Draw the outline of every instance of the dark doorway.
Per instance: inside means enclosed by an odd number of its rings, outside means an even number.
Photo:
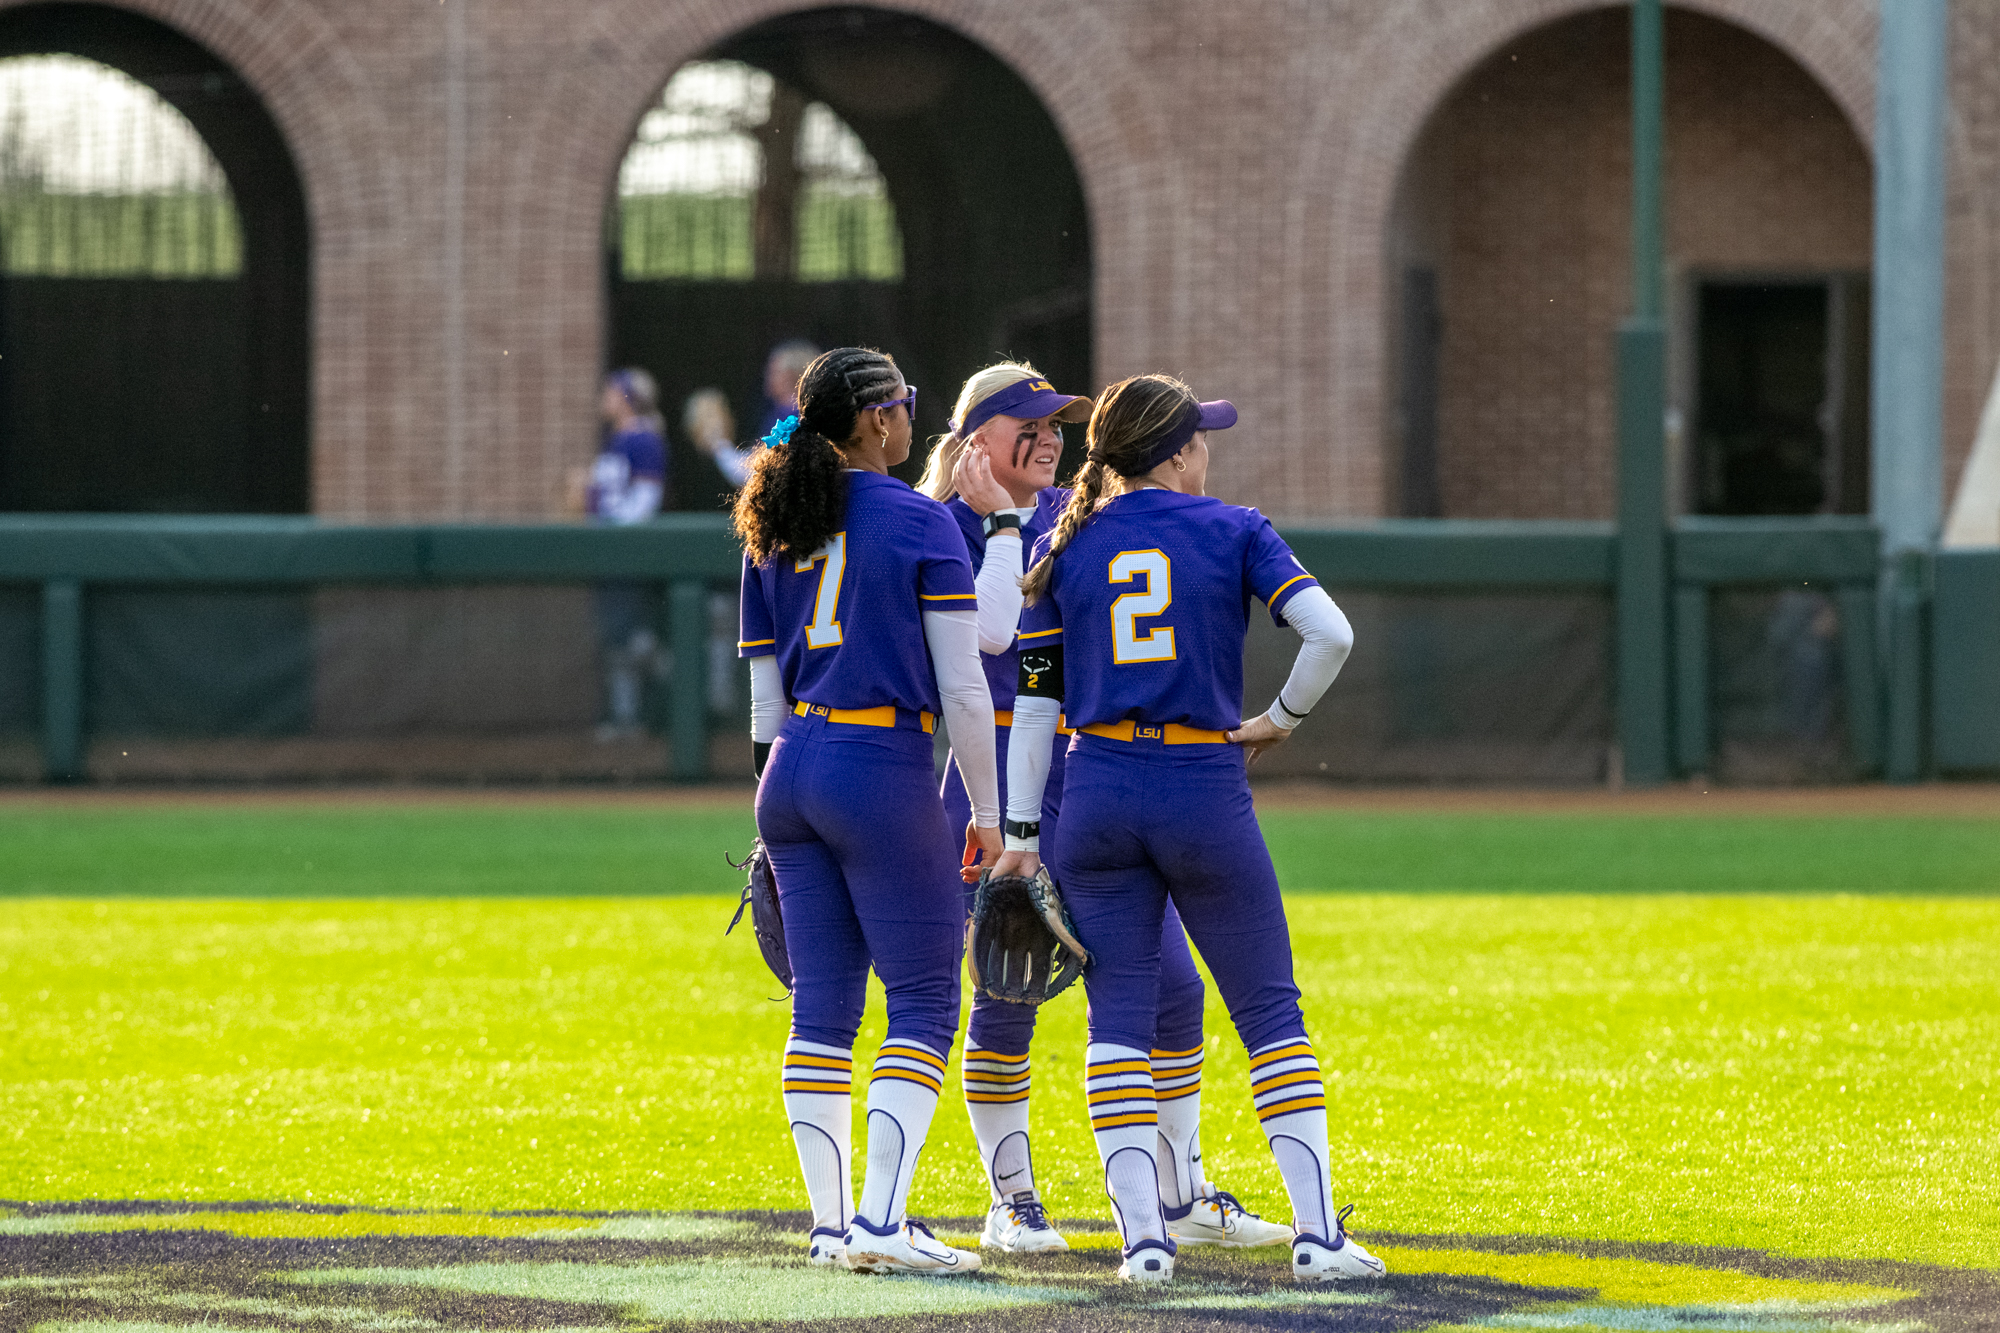
[[[1419,266],[1406,269],[1403,275],[1399,389],[1399,411],[1402,444],[1401,473],[1401,512],[1404,517],[1433,518],[1443,516],[1438,461],[1438,416],[1442,315],[1436,268]]]
[[[1866,513],[1868,506],[1867,415],[1868,301],[1866,279],[1852,274],[1784,280],[1708,280],[1698,284],[1696,447],[1692,458],[1698,512],[1723,515]]]
[[[949,28],[904,14],[854,6],[788,15],[749,28],[706,53],[704,59],[741,62],[771,75],[778,85],[762,140],[769,161],[782,140],[769,131],[807,101],[823,102],[860,138],[886,186],[900,245],[899,276],[827,280],[782,271],[786,247],[770,234],[789,217],[787,206],[760,189],[750,233],[755,262],[747,276],[633,280],[624,274],[618,249],[620,228],[609,228],[610,362],[644,367],[656,376],[674,445],[674,505],[709,509],[727,498],[720,475],[680,437],[679,410],[688,393],[704,385],[722,388],[735,408],[740,435],[752,430],[767,350],[784,339],[877,346],[896,355],[909,381],[921,386],[916,425],[925,438],[943,432],[960,383],[975,369],[1005,355],[1030,360],[1066,392],[1087,392],[1092,383],[1090,239],[1082,186],[1058,129],[1031,89],[999,59]],[[920,448],[898,473],[913,480],[925,461]]]
[[[229,264],[171,272],[48,268],[11,257],[0,279],[0,511],[303,512],[309,508],[310,240],[303,190],[282,136],[255,92],[218,56],[169,27],[106,5],[59,3],[29,5],[0,12],[0,57],[73,55],[131,76],[187,119],[225,175],[237,240]],[[73,214],[147,200],[135,195],[76,205]]]

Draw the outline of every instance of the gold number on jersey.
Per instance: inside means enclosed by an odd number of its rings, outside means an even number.
[[[1170,661],[1176,658],[1175,632],[1171,626],[1157,626],[1140,633],[1135,620],[1140,617],[1161,615],[1172,603],[1171,560],[1162,550],[1152,550],[1120,552],[1109,564],[1109,583],[1131,583],[1136,576],[1144,576],[1147,585],[1145,591],[1126,593],[1114,599],[1111,610],[1114,663],[1125,664]]]
[[[843,641],[842,629],[836,618],[840,587],[845,567],[845,533],[838,533],[808,559],[795,562],[795,572],[805,574],[810,572],[815,564],[824,560],[814,604],[814,616],[806,627],[806,639],[809,650],[840,645]]]

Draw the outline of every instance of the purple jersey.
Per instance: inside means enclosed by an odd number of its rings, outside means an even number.
[[[783,553],[759,566],[745,560],[741,599],[740,656],[776,655],[788,698],[839,709],[867,709],[890,705],[935,713],[940,710],[939,693],[922,626],[923,610],[976,610],[973,578],[961,536],[943,507],[898,480],[870,472],[848,471],[844,529],[806,560]]]
[[[1071,727],[1130,720],[1222,731],[1241,725],[1243,652],[1251,597],[1265,601],[1281,626],[1283,605],[1304,588],[1317,585],[1260,512],[1210,498],[1148,488],[1120,496],[1098,511],[1057,559],[1046,595],[1024,611],[1017,648],[1026,653],[1041,645],[1063,644],[1064,712]],[[1047,551],[1048,536],[1036,542],[1035,559]]]
[[[1011,711],[1014,705],[1018,678],[1018,646],[1018,642],[999,654],[980,654],[996,712]],[[1040,537],[1054,527],[1069,499],[1070,490],[1051,487],[1039,491],[1033,513],[1023,525],[1021,536],[1024,554],[1032,550]],[[958,496],[946,502],[945,507],[959,525],[971,565],[976,574],[985,557],[986,543],[982,516],[974,511]]]
[[[587,512],[594,517],[615,522],[642,521],[660,506],[655,498],[643,514],[633,513],[629,495],[634,485],[645,480],[658,484],[663,493],[665,488],[666,461],[665,446],[661,436],[642,424],[608,435],[599,454],[593,461],[586,499]]]

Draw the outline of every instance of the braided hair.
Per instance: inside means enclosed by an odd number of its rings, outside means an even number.
[[[824,352],[807,367],[798,385],[799,419],[789,438],[762,450],[734,506],[734,527],[753,563],[760,564],[784,551],[800,559],[816,551],[840,530],[845,514],[844,456],[839,447],[853,437],[858,416],[867,406],[889,400],[900,377],[892,357],[872,349],[846,347]]]
[[[1051,535],[1049,551],[1025,575],[1021,584],[1026,605],[1033,605],[1049,587],[1053,561],[1091,519],[1109,490],[1113,473],[1128,479],[1143,474],[1148,453],[1197,401],[1190,387],[1167,375],[1151,374],[1127,379],[1111,386],[1099,397],[1088,424],[1086,462],[1074,481],[1071,496]]]

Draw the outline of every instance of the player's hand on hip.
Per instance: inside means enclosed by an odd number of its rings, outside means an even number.
[[[992,476],[991,463],[983,448],[972,446],[965,450],[954,471],[953,486],[969,507],[982,516],[1013,505],[1012,495]]]
[[[1244,748],[1246,752],[1246,764],[1253,764],[1264,751],[1281,744],[1290,737],[1291,731],[1277,727],[1267,715],[1260,715],[1240,725],[1238,729],[1225,733],[1226,741]]]
[[[1033,851],[1006,851],[1001,854],[993,869],[994,876],[1013,875],[1032,879],[1038,872],[1042,864],[1038,853]]]
[[[962,873],[962,879],[968,883],[976,883],[982,872],[982,859],[986,867],[991,867],[1003,852],[1003,837],[999,826],[985,827],[969,821],[967,828]]]

